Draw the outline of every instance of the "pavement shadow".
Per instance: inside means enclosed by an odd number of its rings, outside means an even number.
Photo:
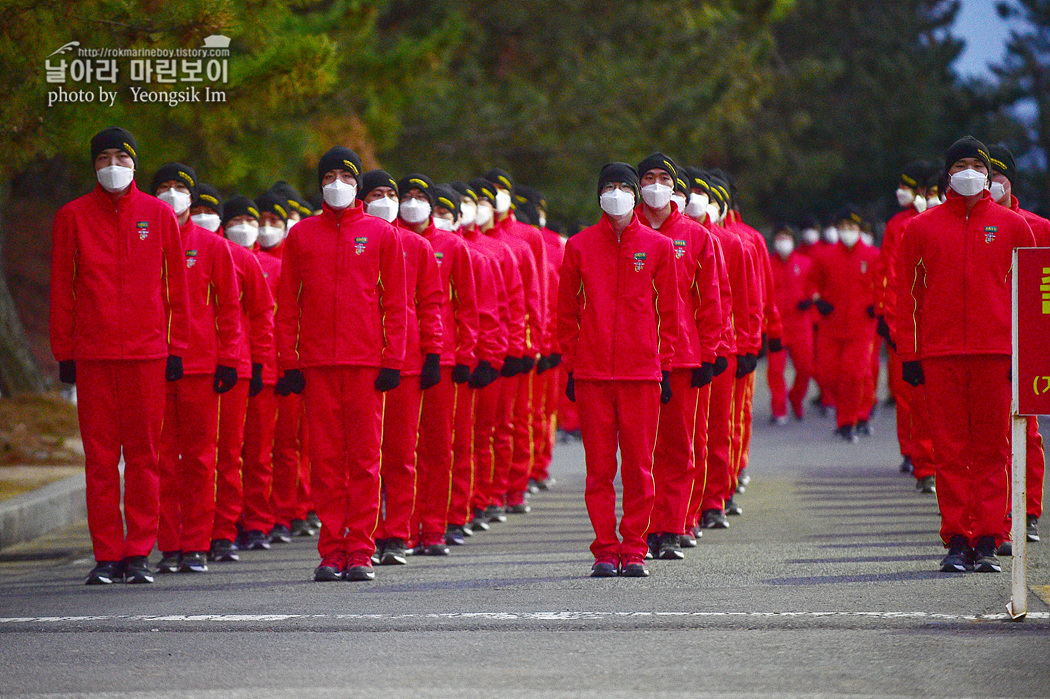
[[[778,586],[800,586],[833,585],[847,583],[867,583],[916,581],[942,579],[946,575],[935,570],[927,571],[909,571],[893,573],[866,574],[854,575],[834,575],[774,578],[763,581],[767,584]],[[935,562],[936,558],[932,557],[928,559]]]

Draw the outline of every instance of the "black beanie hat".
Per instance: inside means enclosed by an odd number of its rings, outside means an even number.
[[[487,179],[482,177],[477,177],[470,180],[468,185],[474,192],[477,199],[487,198],[494,204],[497,192],[493,183]]]
[[[949,171],[955,162],[963,158],[976,158],[982,161],[988,169],[990,175],[992,169],[988,150],[984,144],[971,136],[966,136],[957,141],[948,148],[945,155],[945,172]]]
[[[278,198],[283,200],[282,205],[289,213],[293,211],[301,213],[300,208],[301,203],[305,204],[302,200],[301,194],[291,185],[287,181],[281,180],[276,182],[271,186],[269,191],[273,192]]]
[[[539,215],[538,207],[539,193],[533,188],[523,185],[519,185],[514,188],[513,199],[515,207],[515,216],[517,220],[532,225],[538,225]]]
[[[279,194],[275,192],[271,189],[259,195],[255,200],[256,207],[260,214],[264,212],[271,213],[287,223],[288,215],[288,206],[285,199]]]
[[[433,205],[442,207],[450,211],[455,219],[459,218],[461,211],[460,207],[461,197],[459,193],[446,183],[442,185],[438,185],[433,188]]]
[[[196,196],[197,192],[196,172],[190,167],[180,163],[175,162],[166,164],[157,170],[152,180],[150,193],[155,193],[159,185],[167,181],[178,181],[185,185],[189,190],[191,198]]]
[[[599,197],[605,185],[611,183],[626,183],[633,189],[636,199],[639,197],[639,179],[638,174],[634,167],[626,163],[620,162],[612,162],[603,166],[598,177],[597,190]]]
[[[478,199],[478,195],[470,185],[462,181],[453,181],[448,185],[460,194],[461,198],[466,197],[471,199],[476,203]]]
[[[434,184],[432,180],[424,174],[418,173],[410,173],[397,182],[397,188],[400,196],[404,196],[412,189],[417,189],[423,193],[433,208],[434,202]]]
[[[345,170],[353,174],[358,180],[361,176],[362,167],[360,158],[354,151],[342,146],[335,146],[321,156],[318,165],[318,180],[319,186],[327,172],[337,169]]]
[[[671,176],[672,180],[676,178],[678,169],[670,158],[662,153],[656,152],[647,157],[638,164],[637,171],[639,178],[643,177],[649,171],[655,169],[663,170]]]
[[[938,165],[932,165],[930,169],[926,174],[923,186],[927,189],[934,187],[940,188],[942,194],[946,185],[947,178],[945,173]]]
[[[910,188],[915,189],[923,187],[925,178],[930,168],[930,164],[925,161],[913,161],[906,164],[902,169],[900,179],[901,183]]]
[[[690,191],[690,179],[686,173],[684,168],[679,168],[675,178],[675,183],[674,190],[688,198]]]
[[[989,146],[989,156],[991,165],[993,171],[1003,174],[1012,185],[1016,172],[1016,165],[1014,157],[1009,149],[1004,145],[1000,143]]]
[[[848,204],[838,212],[833,219],[835,224],[845,221],[849,221],[854,223],[863,228],[865,224],[865,220],[863,216],[856,207],[851,204]]]
[[[384,170],[377,169],[366,172],[361,176],[357,193],[357,198],[363,200],[366,195],[378,187],[389,187],[393,189],[396,197],[399,193],[399,189],[397,183],[392,176]]]
[[[686,166],[684,169],[687,183],[690,189],[698,188],[704,190],[710,197],[710,186],[704,174],[699,168]]]
[[[191,207],[205,206],[211,209],[222,218],[224,210],[223,199],[217,189],[209,184],[203,183],[198,183],[196,195],[191,203]]]
[[[221,217],[223,227],[226,228],[227,222],[239,216],[248,215],[258,219],[259,215],[259,210],[255,203],[250,199],[242,195],[236,195],[225,202],[224,211]]]
[[[137,167],[138,163],[137,148],[137,143],[133,135],[123,127],[112,126],[99,132],[92,137],[90,144],[92,161],[94,161],[100,153],[107,149],[116,148],[129,154]]]
[[[484,178],[495,185],[499,188],[504,188],[511,191],[514,187],[513,179],[507,171],[499,168],[494,168],[484,175]]]

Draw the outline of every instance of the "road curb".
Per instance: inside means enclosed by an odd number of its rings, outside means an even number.
[[[77,474],[52,483],[28,493],[0,502],[0,549],[39,537],[53,530],[66,526],[87,517],[85,474]]]

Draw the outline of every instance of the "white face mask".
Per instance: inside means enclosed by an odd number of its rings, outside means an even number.
[[[839,240],[839,232],[836,227],[830,226],[825,228],[823,232],[823,237],[825,241],[830,244],[836,244]]]
[[[290,233],[291,229],[302,219],[295,219],[289,218],[286,225],[286,234]]]
[[[509,210],[511,203],[510,193],[505,190],[499,190],[496,195],[495,206],[496,212],[502,215]]]
[[[605,213],[611,217],[616,218],[621,218],[628,215],[633,211],[635,204],[635,198],[633,194],[619,189],[616,189],[600,194],[600,206]]]
[[[869,246],[874,245],[874,240],[873,236],[869,233],[865,232],[861,232],[860,237],[862,242]]]
[[[218,214],[212,213],[201,213],[190,216],[194,223],[203,228],[212,232],[216,232],[221,224],[221,220]]]
[[[461,203],[461,214],[459,223],[460,227],[472,225],[476,221],[478,212],[478,205],[472,201]]]
[[[366,213],[392,223],[396,217],[399,209],[399,203],[395,200],[385,196],[368,203],[366,207]]]
[[[1006,193],[1004,185],[1000,182],[992,182],[990,188],[990,193],[993,200],[1007,205],[1007,202],[1000,202],[1005,196]]]
[[[684,213],[691,218],[700,218],[705,214],[709,198],[707,194],[691,193],[684,209]]]
[[[177,190],[173,188],[170,188],[157,195],[157,198],[169,204],[173,209],[176,215],[179,216],[185,212],[189,207],[192,199],[188,193]]]
[[[942,203],[939,197],[930,197],[926,199],[927,210],[928,209],[935,207]]]
[[[792,239],[784,237],[776,238],[774,242],[774,250],[783,258],[787,258],[794,251],[794,243]]]
[[[715,204],[709,203],[706,208],[708,217],[712,223],[719,223],[720,211],[719,207]]]
[[[820,236],[818,230],[813,228],[808,228],[803,230],[801,236],[804,243],[810,245],[815,245],[819,240]]]
[[[540,213],[538,220],[538,226],[541,228],[546,228],[546,226],[547,220],[545,215],[541,214]]]
[[[258,224],[253,221],[248,223],[242,223],[229,227],[225,229],[226,237],[232,242],[246,248],[251,248],[255,243],[258,237],[259,229]]]
[[[678,193],[676,193],[671,196],[671,202],[675,204],[678,211],[683,213],[686,203],[686,198]]]
[[[322,188],[323,196],[324,201],[333,209],[339,210],[344,209],[351,205],[355,200],[357,189],[356,185],[349,184],[338,179]]]
[[[958,194],[965,197],[977,195],[981,193],[986,187],[988,179],[986,175],[971,168],[966,169],[955,173],[950,177],[950,186]]]
[[[274,226],[264,225],[259,228],[258,233],[258,241],[261,247],[266,248],[271,248],[279,244],[285,238],[285,229]]]
[[[673,188],[657,183],[644,186],[641,189],[642,200],[651,208],[655,210],[662,210],[669,202],[673,193]]]
[[[425,201],[417,199],[406,199],[400,203],[400,216],[406,223],[413,224],[418,224],[426,220],[430,217],[432,209],[430,204]]]
[[[451,219],[435,216],[432,222],[435,229],[451,232],[455,229],[455,224]]]
[[[901,187],[896,190],[897,201],[901,207],[906,207],[912,204],[915,199],[915,194],[910,188]]]
[[[927,206],[927,200],[923,197],[917,196],[913,203],[914,208],[920,213],[926,210]]]
[[[475,222],[478,227],[483,227],[489,224],[493,219],[493,207],[491,203],[487,201],[480,201],[477,206],[477,210]]]
[[[860,231],[857,229],[845,229],[838,232],[839,237],[842,243],[851,248],[857,243],[860,238]]]
[[[134,177],[134,169],[117,165],[111,165],[100,169],[96,171],[97,178],[101,186],[109,192],[114,193],[122,191],[130,185]]]

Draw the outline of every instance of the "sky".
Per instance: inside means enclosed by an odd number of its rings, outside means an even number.
[[[967,42],[965,48],[955,65],[958,75],[966,76],[992,77],[986,65],[992,62],[998,62],[1003,58],[1005,44],[1009,34],[1009,25],[997,15],[995,10],[996,0],[962,0],[961,9],[951,33]]]

